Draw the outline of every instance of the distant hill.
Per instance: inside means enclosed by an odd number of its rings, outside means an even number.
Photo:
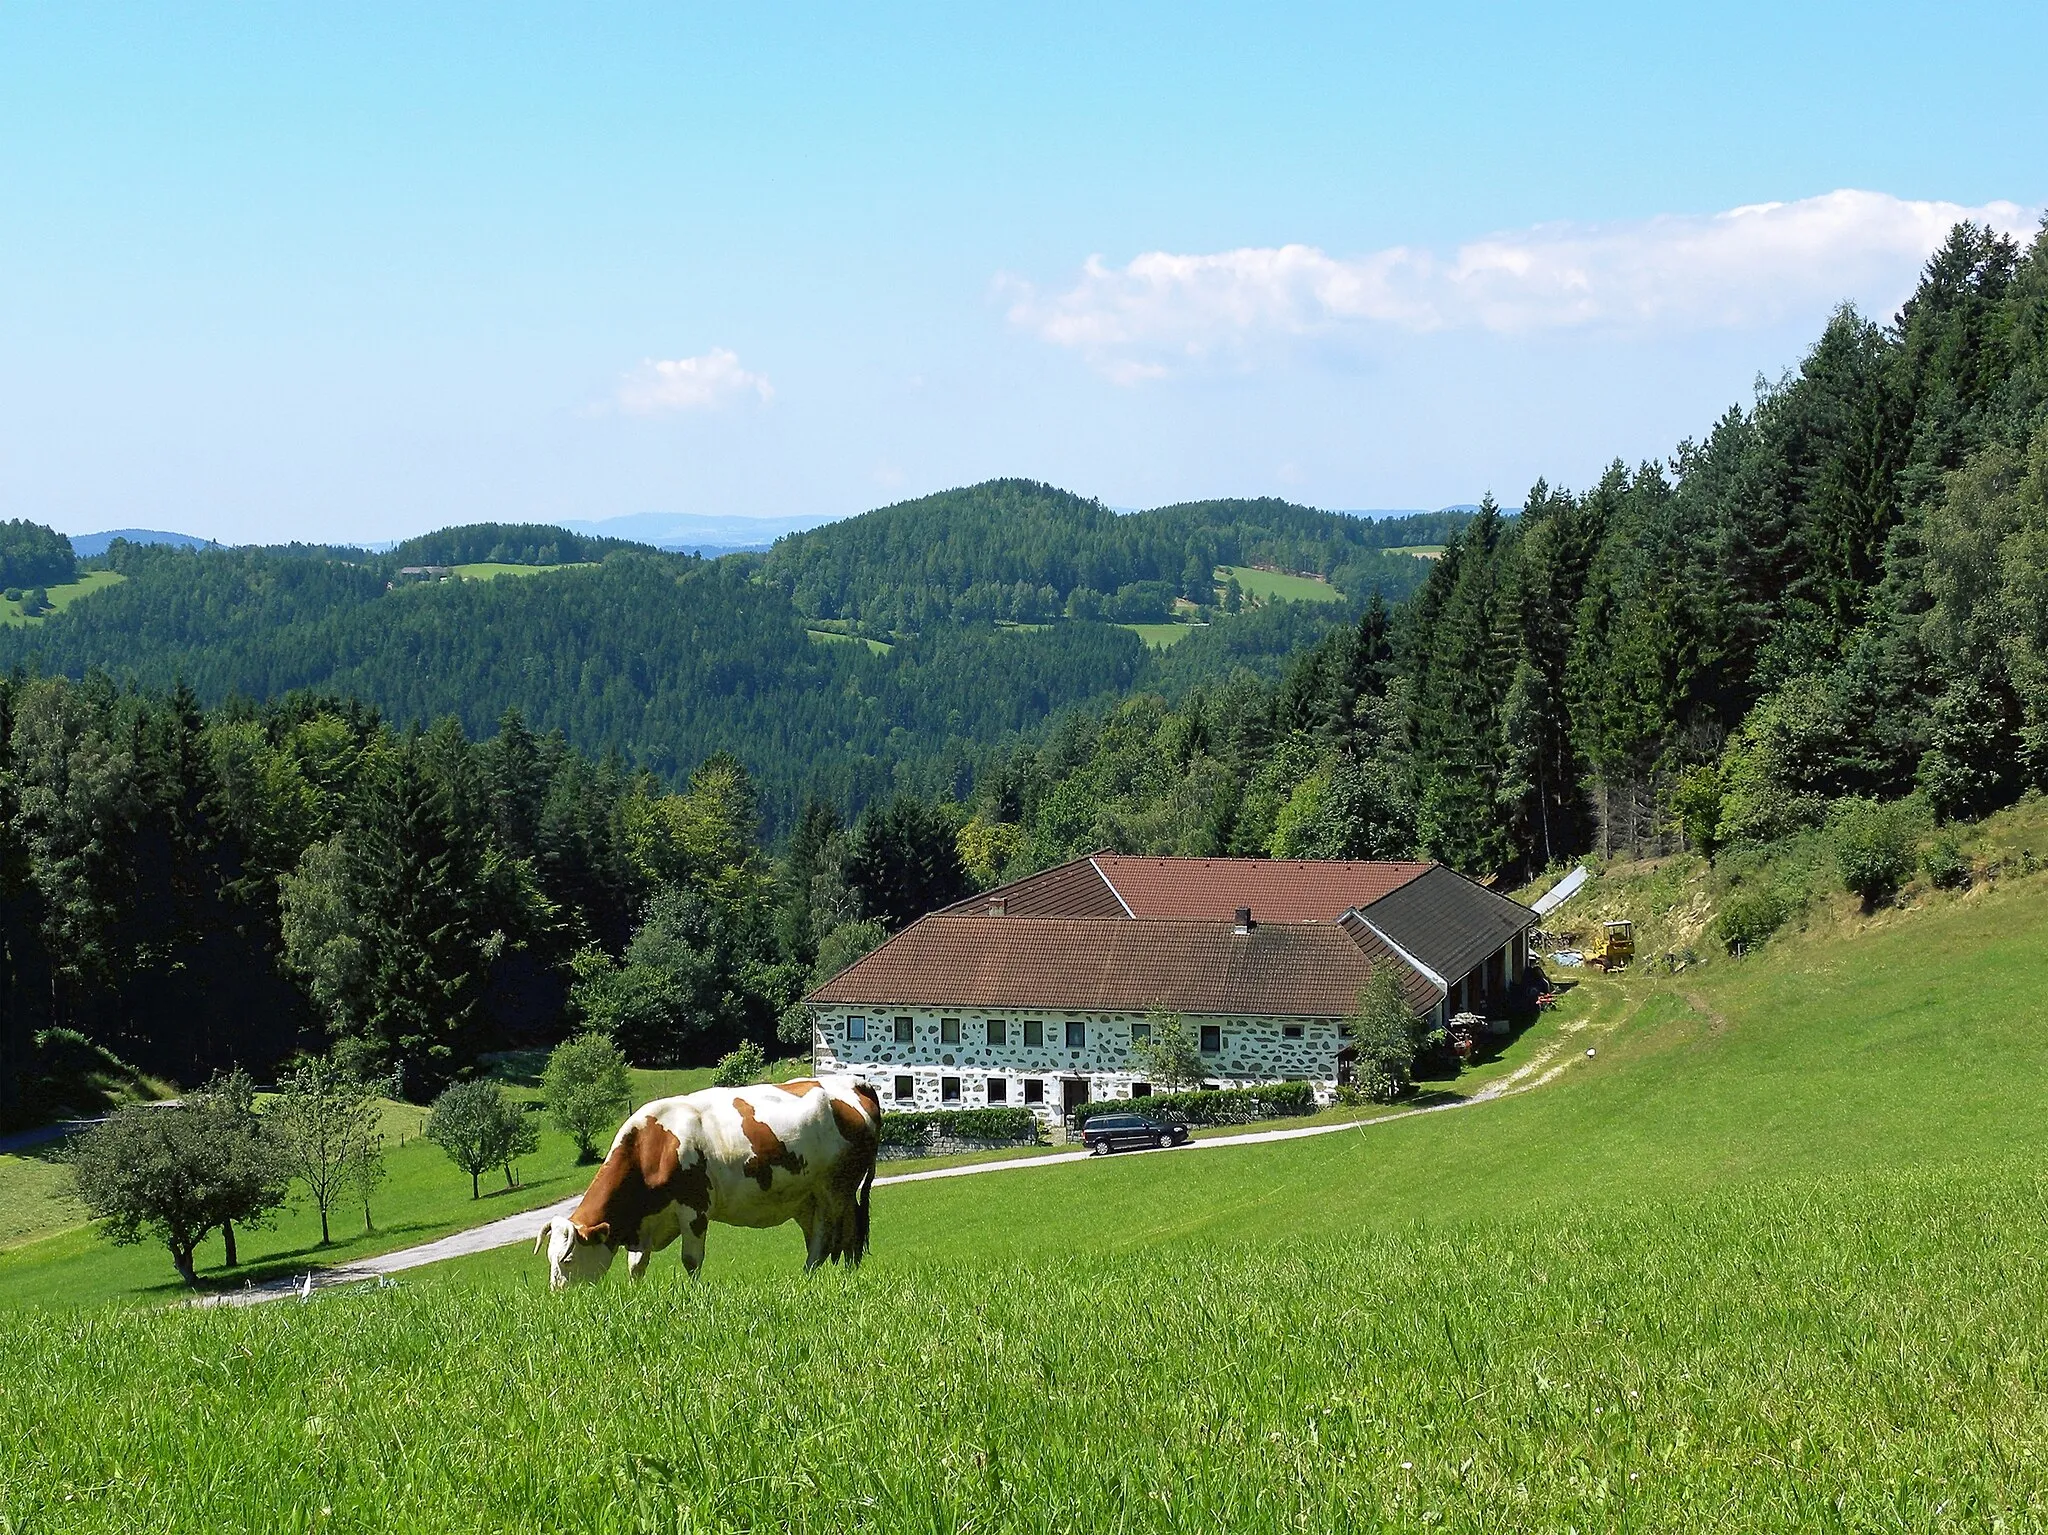
[[[643,513],[592,521],[565,520],[561,526],[572,531],[641,544],[675,552],[688,552],[710,556],[722,553],[765,550],[783,535],[819,526],[834,519],[819,514],[757,517],[669,513]]]
[[[195,549],[219,546],[209,539],[184,533],[136,528],[125,528],[73,536],[69,540],[78,558],[91,558],[103,555],[114,540],[121,539],[137,545],[170,546]]]
[[[186,680],[209,705],[234,696],[273,700],[297,689],[356,696],[402,724],[455,715],[473,736],[489,735],[507,707],[586,750],[677,781],[714,750],[734,750],[757,777],[769,827],[785,826],[809,793],[852,808],[897,786],[964,793],[975,760],[1066,709],[1148,688],[1172,696],[1242,668],[1269,676],[1353,610],[1345,601],[1271,602],[1234,616],[1220,613],[1207,559],[1328,575],[1344,595],[1401,597],[1428,574],[1424,562],[1382,553],[1364,541],[1420,542],[1416,533],[1278,503],[1209,503],[1124,518],[1053,487],[998,481],[783,537],[769,554],[720,562],[545,525],[485,524],[439,530],[383,551],[319,545],[232,548],[126,544],[112,554],[125,580],[27,629],[0,631],[0,663],[77,676],[94,667],[157,688]],[[557,567],[544,580],[406,580],[410,565]],[[1210,623],[1175,626],[1171,650],[1150,650],[1135,625],[1162,625],[1183,587],[1197,592]],[[829,576],[841,616],[805,605]]]

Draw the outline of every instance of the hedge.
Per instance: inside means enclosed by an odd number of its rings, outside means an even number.
[[[993,1144],[1036,1143],[1040,1137],[1039,1119],[1030,1109],[1021,1107],[992,1107],[911,1113],[885,1113],[881,1118],[880,1143],[882,1147],[922,1147],[936,1138]]]
[[[1314,1089],[1309,1082],[1301,1081],[1243,1088],[1154,1095],[1145,1098],[1092,1101],[1074,1111],[1077,1124],[1084,1125],[1089,1118],[1106,1113],[1174,1114],[1194,1125],[1231,1125],[1269,1119],[1304,1116],[1316,1111]]]

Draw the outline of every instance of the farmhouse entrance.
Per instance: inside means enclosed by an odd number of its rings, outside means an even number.
[[[1071,1116],[1075,1110],[1089,1101],[1089,1086],[1087,1078],[1077,1077],[1062,1078],[1062,1115]]]

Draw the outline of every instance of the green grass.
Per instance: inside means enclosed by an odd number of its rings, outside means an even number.
[[[1390,554],[1405,554],[1419,558],[1434,559],[1441,557],[1446,547],[1441,544],[1418,544],[1402,546],[1390,546],[1384,551]]]
[[[74,582],[46,587],[46,594],[54,610],[61,612],[83,597],[120,583],[126,579],[122,574],[108,570],[86,571]],[[22,612],[21,604],[0,598],[0,625],[23,626],[41,622],[45,614],[32,618]]]
[[[814,642],[832,644],[863,644],[875,654],[886,654],[895,648],[890,643],[870,638],[807,628],[806,632]]]
[[[517,1249],[426,1270],[393,1288],[235,1314],[50,1313],[0,1336],[0,1515],[19,1529],[339,1529],[1412,1530],[2032,1529],[2048,1521],[2048,1287],[2043,1270],[2048,872],[1867,919],[1827,906],[1803,935],[1677,976],[1592,977],[1544,1027],[1507,1046],[1489,1072],[1530,1065],[1547,1046],[1566,1071],[1545,1088],[1472,1108],[1275,1145],[1112,1159],[879,1189],[872,1261],[856,1274],[800,1275],[796,1234],[713,1230],[705,1279],[692,1285],[667,1254],[646,1283],[549,1296],[531,1254]],[[2032,835],[2020,820],[1982,829],[1987,844]]]
[[[53,1153],[53,1148],[46,1145],[20,1155],[0,1155],[0,1253],[27,1239],[76,1226],[85,1219],[82,1211],[72,1198],[69,1172]]]
[[[1128,623],[1119,625],[1138,635],[1150,649],[1163,650],[1186,638],[1195,631],[1196,626],[1174,622],[1159,623]]]
[[[470,580],[490,580],[505,576],[526,577],[568,569],[592,568],[592,562],[572,562],[545,566],[486,561],[454,565],[451,569],[457,577]]]
[[[1234,574],[1244,595],[1258,601],[1306,601],[1339,602],[1344,600],[1342,594],[1321,578],[1269,571],[1243,566],[1218,567],[1216,578],[1219,584]]]

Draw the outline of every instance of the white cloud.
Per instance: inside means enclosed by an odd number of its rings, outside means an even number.
[[[767,377],[742,368],[736,352],[716,347],[703,355],[673,360],[648,360],[621,381],[615,396],[618,408],[627,414],[650,415],[715,408],[726,400],[753,394],[765,403],[773,397],[774,390]]]
[[[2034,226],[2036,212],[2002,201],[1977,208],[1847,189],[1794,202],[1751,205],[1711,215],[1673,215],[1599,225],[1547,224],[1469,242],[1447,256],[1403,245],[1344,259],[1303,244],[1189,255],[1150,251],[1117,268],[1091,256],[1074,287],[1052,294],[1009,278],[1010,321],[1057,346],[1076,350],[1113,381],[1136,384],[1210,358],[1246,362],[1260,350],[1293,339],[1467,329],[1509,334],[1578,329],[1647,333],[1758,326],[1824,310],[1846,299],[1885,316],[1910,292],[1921,266],[1957,220],[1972,219],[2024,237]]]

